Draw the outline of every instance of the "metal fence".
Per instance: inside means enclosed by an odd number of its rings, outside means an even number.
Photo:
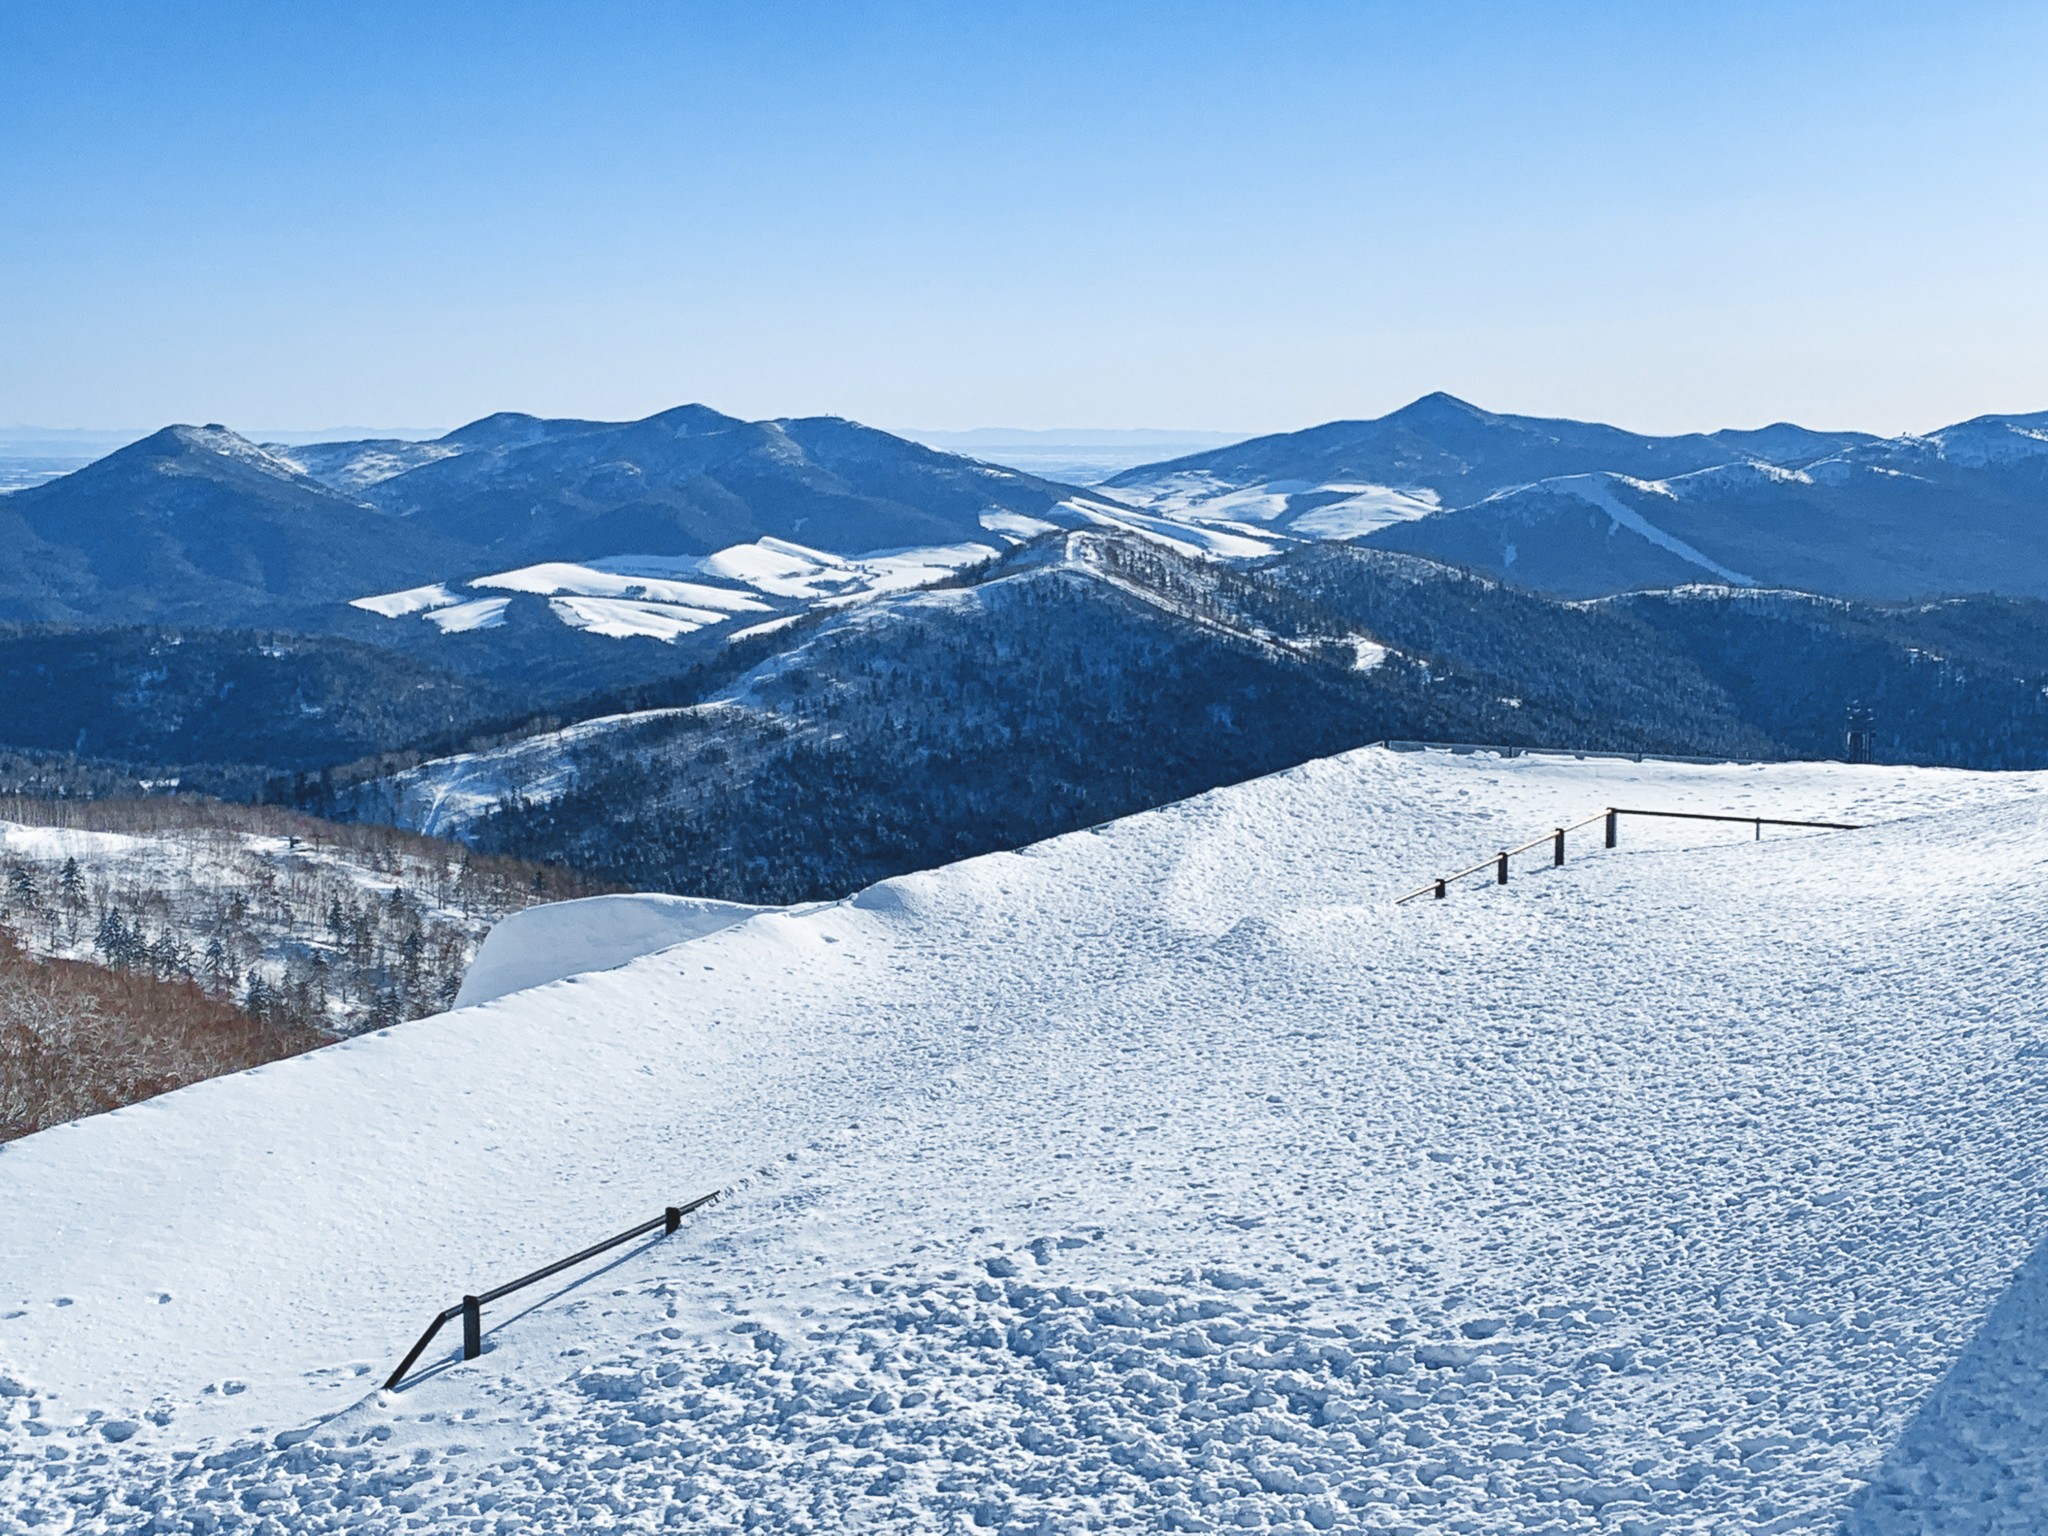
[[[463,1360],[473,1360],[481,1356],[481,1307],[658,1228],[666,1235],[678,1231],[682,1218],[718,1200],[722,1192],[714,1191],[681,1206],[668,1207],[656,1217],[547,1266],[478,1295],[467,1295],[456,1305],[438,1314],[384,1384],[385,1390],[395,1390],[437,1334],[441,1327],[459,1315],[463,1321]]]
[[[1578,822],[1564,826],[1429,883],[1396,899],[1396,906],[1427,896],[1444,899],[1451,884],[1491,868],[1495,873],[1495,884],[1507,885],[1511,858],[1549,843],[1552,848],[1552,868],[1565,864],[1567,834],[1604,820],[1606,849],[1618,846],[1619,817],[1632,816],[1751,824],[1759,841],[1764,826],[1776,826],[1841,830],[1859,830],[1861,825],[1822,821],[1618,807],[1609,807]]]

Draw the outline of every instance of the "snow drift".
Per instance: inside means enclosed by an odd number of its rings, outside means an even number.
[[[545,904],[506,917],[491,929],[464,977],[455,1002],[460,1009],[578,974],[607,969],[723,929],[767,909],[708,899],[649,894],[599,896]]]

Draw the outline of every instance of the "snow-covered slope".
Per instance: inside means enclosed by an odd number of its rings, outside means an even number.
[[[26,952],[195,981],[215,996],[243,1004],[270,1020],[345,1035],[449,1007],[493,923],[554,896],[602,888],[559,870],[476,858],[463,849],[376,826],[340,827],[280,810],[188,801],[12,802],[7,809],[54,825],[0,821],[0,923]]]
[[[1246,440],[1175,460],[1132,468],[1105,481],[1103,490],[1161,514],[1198,520],[1219,515],[1248,520],[1307,537],[1353,537],[1448,508],[1469,506],[1504,490],[1543,479],[1603,472],[1652,479],[1750,459],[1799,464],[1873,441],[1864,434],[1815,432],[1783,422],[1760,430],[1650,437],[1602,424],[1495,413],[1439,391],[1373,420],[1334,421],[1303,430]]]
[[[704,556],[617,555],[578,562],[557,561],[355,599],[350,605],[386,619],[421,618],[452,634],[502,624],[509,599],[490,593],[521,593],[546,597],[551,615],[563,625],[608,638],[651,638],[669,642],[722,625],[727,636],[744,635],[764,620],[774,622],[819,607],[834,607],[934,582],[999,553],[996,544],[973,543],[879,553],[855,560],[769,537]]]
[[[1928,433],[1881,439],[1858,433],[1816,432],[1785,423],[1757,429],[1652,438],[1599,424],[1506,415],[1436,393],[1375,420],[1331,422],[1121,472],[1098,487],[1172,526],[1222,523],[1269,540],[1348,539],[1460,563],[1566,596],[1598,596],[1698,579],[1699,571],[1744,573],[1751,581],[1861,598],[1907,599],[1962,590],[2048,596],[2038,530],[2048,503],[2048,413],[1980,417]]]
[[[2048,1129],[2048,1041],[2037,1005],[2048,857],[2042,777],[1810,765],[1747,768],[1407,755],[1365,750],[1033,848],[899,880],[807,915],[766,915],[611,972],[538,988],[24,1140],[0,1157],[0,1527],[27,1530],[1083,1529],[1762,1531],[1882,1530],[2036,1530],[2048,1517],[2041,1466],[2039,1148]],[[735,1191],[680,1234],[486,1310],[488,1353],[386,1395],[373,1389],[431,1312],[694,1193]],[[1422,879],[1610,803],[1855,819],[1865,832],[1782,835],[1627,821],[1621,848],[1400,909],[1389,899]]]

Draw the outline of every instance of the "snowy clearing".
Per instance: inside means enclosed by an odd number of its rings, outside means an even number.
[[[13,1143],[0,1167],[0,1527],[29,1530],[1180,1529],[1623,1532],[2038,1529],[2045,1523],[2040,1148],[2048,1129],[2048,1030],[2040,1011],[2048,777],[1824,765],[1704,765],[1361,751],[1027,849],[891,881],[833,907],[764,915],[635,962],[360,1039]],[[485,1311],[487,1353],[385,1394],[373,1389],[435,1310],[691,1196],[736,1190],[681,1233]],[[1616,852],[1575,841],[1570,864],[1396,910],[1390,899],[1424,879],[1614,803],[1870,822],[1853,834],[1628,823]]]
[[[1393,523],[1417,519],[1444,510],[1436,493],[1427,489],[1406,489],[1369,483],[1315,482],[1297,479],[1238,485],[1207,471],[1182,471],[1160,477],[1150,484],[1119,486],[1115,495],[1174,523],[1247,523],[1302,539],[1353,539]]]
[[[855,603],[929,584],[998,554],[997,545],[974,542],[878,552],[851,560],[771,537],[704,556],[615,555],[583,562],[551,561],[469,579],[355,599],[349,605],[388,619],[421,618],[452,634],[505,625],[509,597],[462,594],[524,593],[549,599],[548,611],[565,626],[612,639],[646,638],[668,643],[740,617],[776,613],[777,601],[812,607]],[[733,636],[762,632],[758,624]]]

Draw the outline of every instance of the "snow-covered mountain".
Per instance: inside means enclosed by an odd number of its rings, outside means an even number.
[[[353,599],[551,562],[699,557],[763,538],[793,540],[840,558],[951,545],[1083,524],[1124,510],[1098,495],[925,447],[833,417],[747,423],[695,405],[629,423],[547,420],[511,414],[489,417],[434,440],[259,446],[220,426],[168,428],[69,475],[0,498],[0,621],[280,623],[331,629]]]
[[[1592,595],[1706,579],[1774,585],[1848,596],[1907,598],[1964,590],[2048,595],[2048,547],[2040,537],[2048,514],[2048,417],[1983,418],[1929,435],[1865,442],[1795,467],[1740,460],[1658,480],[1608,473],[1552,477],[1495,494],[1444,517],[1376,533],[1371,542],[1499,572],[1517,581],[1570,595]]]
[[[1333,423],[1125,472],[1101,488],[1168,521],[1225,524],[1266,537],[1349,538],[1462,564],[1562,595],[1590,596],[1704,580],[1889,600],[1977,590],[2048,597],[2048,414],[1982,417],[1921,436],[1886,438],[1792,426],[1651,438],[1606,426],[1494,414],[1439,393],[1374,421]]]
[[[1498,414],[1437,394],[1375,421],[1338,422],[1131,470],[1090,491],[947,453],[833,417],[746,422],[694,404],[625,424],[492,415],[436,439],[256,445],[221,427],[171,427],[77,472],[0,500],[0,620],[291,624],[415,648],[428,632],[416,626],[361,626],[360,611],[420,614],[438,632],[502,627],[506,578],[549,601],[533,611],[584,634],[669,641],[710,626],[705,604],[636,596],[620,578],[677,580],[682,567],[749,546],[844,562],[1009,545],[1055,529],[1095,527],[1140,533],[1179,551],[1249,562],[1303,542],[1356,539],[1469,564],[1565,594],[1593,595],[1705,577],[1880,598],[1973,589],[2048,594],[2048,566],[2033,536],[2048,505],[2048,416],[1984,417],[1920,437],[1885,439],[1792,426],[1652,438],[1608,426]],[[582,567],[555,580],[533,568]]]
[[[191,622],[224,624],[312,612],[365,590],[425,578],[458,554],[423,525],[396,520],[313,479],[282,458],[219,426],[172,426],[61,478],[0,497],[0,621]]]
[[[2048,1051],[2036,995],[2048,876],[2041,778],[1889,768],[1691,766],[1363,751],[1032,848],[897,880],[809,914],[765,915],[627,965],[368,1037],[12,1144],[0,1170],[0,1526],[21,1531],[776,1529],[1022,1531],[1094,1524],[1141,1530],[2024,1531],[2048,1525],[2041,1332]],[[732,1191],[688,1225],[484,1309],[484,1355],[463,1365],[447,1332],[403,1391],[376,1388],[432,1313],[695,1195]],[[1808,834],[1628,820],[1612,853],[1590,831],[1446,902],[1390,903],[1420,882],[1612,805],[1852,821],[1864,831]]]
[[[1863,433],[1819,433],[1786,422],[1758,430],[1652,437],[1600,424],[1493,413],[1443,393],[1434,393],[1379,419],[1332,422],[1305,430],[1256,438],[1200,454],[1128,470],[1105,481],[1101,489],[1151,511],[1187,520],[1248,522],[1311,538],[1350,537],[1475,502],[1508,488],[1558,476],[1606,472],[1655,478],[1747,459],[1799,464],[1872,440]]]
[[[847,420],[827,417],[750,422],[688,404],[638,421],[614,423],[496,414],[426,443],[363,442],[274,449],[315,477],[458,543],[480,560],[521,564],[622,555],[649,557],[701,556],[761,537],[793,541],[840,556],[968,542],[1013,525],[1033,532],[1084,520],[1083,508],[1109,503],[1068,486],[930,448]]]
[[[1426,738],[1752,757],[1839,755],[1848,705],[1876,706],[1882,758],[2004,767],[2048,766],[2048,607],[2018,600],[1976,599],[1898,609],[1743,588],[1686,588],[1667,597],[1570,604],[1421,559],[1350,544],[1316,543],[1243,567],[1184,556],[1140,536],[1093,531],[1048,536],[941,588],[883,597],[791,624],[753,665],[695,696],[589,716],[574,724],[352,782],[336,810],[582,867],[640,887],[752,902],[836,897],[880,877],[1069,830],[1377,738]]]

